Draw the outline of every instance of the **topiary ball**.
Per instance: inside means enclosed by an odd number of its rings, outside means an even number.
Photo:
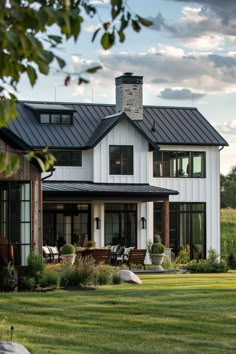
[[[154,243],[152,246],[152,254],[163,254],[165,251],[165,246],[160,242],[156,242],[158,243]]]
[[[75,247],[71,244],[68,243],[68,244],[63,245],[62,250],[62,254],[75,254]]]

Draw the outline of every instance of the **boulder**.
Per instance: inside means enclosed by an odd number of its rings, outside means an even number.
[[[118,273],[122,281],[130,283],[138,284],[142,284],[142,282],[138,276],[131,271],[129,270],[120,270]]]
[[[30,352],[22,345],[14,342],[0,341],[0,354],[14,353],[15,354],[30,354]]]

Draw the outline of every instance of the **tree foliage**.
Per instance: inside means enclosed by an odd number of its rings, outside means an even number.
[[[221,175],[221,208],[228,208],[228,207],[232,208],[236,208],[236,166],[233,166],[230,171],[229,174],[225,175]]]
[[[10,121],[16,117],[15,103],[16,99],[17,86],[23,73],[26,74],[32,86],[37,82],[38,74],[48,75],[51,64],[56,62],[60,69],[64,68],[66,64],[64,60],[56,54],[56,48],[65,41],[72,38],[76,41],[82,33],[82,25],[87,19],[98,15],[98,8],[88,0],[43,0],[39,1],[31,0],[2,0],[0,3],[0,53],[1,57],[0,74],[0,127],[6,126]],[[130,26],[135,32],[139,32],[143,26],[147,27],[153,24],[148,20],[134,13],[127,6],[125,0],[110,0],[110,18],[103,23],[101,23],[92,36],[91,41],[95,41],[100,35],[100,43],[103,49],[107,50],[114,46],[117,41],[121,42],[125,42],[125,31]],[[78,84],[87,83],[87,79],[83,78],[82,73],[78,73]],[[87,73],[93,74],[102,67],[99,66],[87,69]],[[65,76],[65,85],[68,85],[70,81],[70,75]],[[41,163],[42,167],[44,163],[42,158]]]

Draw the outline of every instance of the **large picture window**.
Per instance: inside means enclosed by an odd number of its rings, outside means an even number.
[[[110,161],[110,175],[133,175],[133,146],[128,146],[126,145],[122,146],[116,145],[112,145],[111,144],[109,153]]]
[[[82,165],[82,152],[80,151],[54,151],[53,154],[56,158],[55,166],[76,166],[81,167]]]
[[[153,177],[175,177],[182,178],[180,177],[199,178],[205,178],[205,152],[198,152],[176,151],[153,151]]]
[[[170,246],[175,255],[178,255],[180,248],[188,245],[190,247],[191,257],[195,259],[205,258],[206,254],[205,250],[206,238],[206,208],[205,203],[180,203],[170,202],[170,222],[169,226],[170,232]],[[163,203],[154,203],[154,234],[158,234],[163,238]]]

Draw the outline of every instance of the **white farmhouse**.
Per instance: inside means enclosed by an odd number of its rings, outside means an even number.
[[[32,102],[18,102],[18,118],[5,129],[5,135],[30,149],[39,150],[47,145],[57,158],[54,171],[43,174],[42,179],[43,224],[42,233],[38,232],[31,241],[39,250],[43,243],[60,246],[64,242],[82,243],[87,240],[95,240],[98,246],[118,244],[140,248],[145,248],[148,240],[158,234],[166,245],[177,255],[181,246],[190,245],[192,258],[206,258],[209,247],[220,251],[220,222],[219,218],[220,200],[220,149],[228,144],[196,108],[143,106],[142,99],[142,91],[143,77],[126,73],[116,79],[116,105]],[[40,216],[39,223],[30,226],[40,230]]]

